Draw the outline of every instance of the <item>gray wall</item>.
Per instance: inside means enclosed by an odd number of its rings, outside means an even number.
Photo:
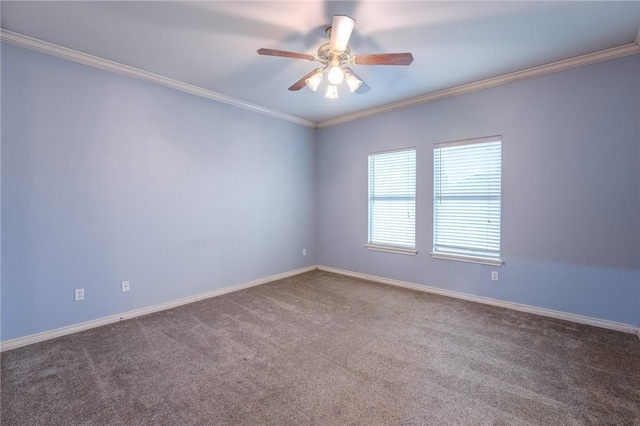
[[[636,325],[640,323],[640,56],[629,57],[511,84],[321,129],[318,138],[318,262],[322,265],[487,297]],[[479,137],[503,135],[503,198],[502,251],[505,264],[500,268],[434,259],[430,255],[432,245],[433,143]],[[367,153],[411,146],[417,146],[417,256],[411,256],[365,250],[367,227]],[[500,271],[500,282],[490,282],[490,270]]]
[[[1,258],[1,337],[3,341],[152,305],[316,264],[631,324],[640,325],[640,56],[630,57],[435,102],[316,131],[176,91],[2,43]],[[500,268],[431,259],[432,223],[432,143],[497,134],[503,135],[503,257],[506,263]],[[418,158],[417,257],[367,251],[367,153],[416,145]],[[85,287],[86,301],[73,303],[73,288]],[[131,293],[120,293],[121,280],[131,280]],[[500,271],[499,283],[490,282],[490,270]]]
[[[2,43],[2,216],[2,251],[1,340],[7,340],[189,296],[315,264],[315,130],[296,125],[151,84]],[[74,288],[85,288],[85,302],[73,302]],[[124,294],[119,290],[122,279],[131,281],[131,291]]]

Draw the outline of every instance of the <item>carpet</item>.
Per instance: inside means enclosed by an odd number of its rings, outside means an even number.
[[[492,425],[640,425],[640,341],[633,335],[390,286],[321,271],[311,272],[172,309],[12,350],[1,354],[1,424],[6,425]]]

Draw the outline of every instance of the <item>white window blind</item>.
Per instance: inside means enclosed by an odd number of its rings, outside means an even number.
[[[501,264],[500,255],[501,209],[501,137],[492,137],[451,143],[437,144],[434,149],[434,231],[433,256],[450,259],[473,261],[495,265]]]
[[[414,148],[389,152],[370,154],[368,159],[369,163],[368,198],[368,248],[377,249],[381,246],[391,248],[389,251],[405,252],[415,254],[415,216],[416,184],[416,152]]]

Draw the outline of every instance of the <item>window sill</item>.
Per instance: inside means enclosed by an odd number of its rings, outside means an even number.
[[[505,262],[501,259],[496,259],[476,257],[459,255],[455,254],[450,254],[444,253],[432,252],[431,254],[432,258],[437,259],[457,261],[481,264],[493,266],[500,266]]]
[[[394,253],[409,255],[416,255],[418,250],[414,249],[410,249],[390,246],[385,246],[370,244],[366,244],[365,247],[369,250],[380,251]]]

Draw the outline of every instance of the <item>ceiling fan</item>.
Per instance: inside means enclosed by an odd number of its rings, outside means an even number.
[[[293,84],[288,90],[295,91],[302,89],[305,85],[315,92],[326,74],[328,83],[327,90],[325,97],[333,99],[338,98],[338,86],[344,81],[348,86],[350,91],[359,94],[367,92],[370,88],[357,76],[355,72],[345,65],[351,64],[358,65],[410,65],[414,59],[411,53],[395,53],[352,55],[348,43],[355,25],[355,20],[345,15],[334,15],[331,27],[327,28],[327,33],[330,37],[330,42],[319,47],[317,55],[313,55],[279,50],[262,48],[256,51],[261,55],[276,56],[316,61],[320,62],[323,66],[312,71]]]

